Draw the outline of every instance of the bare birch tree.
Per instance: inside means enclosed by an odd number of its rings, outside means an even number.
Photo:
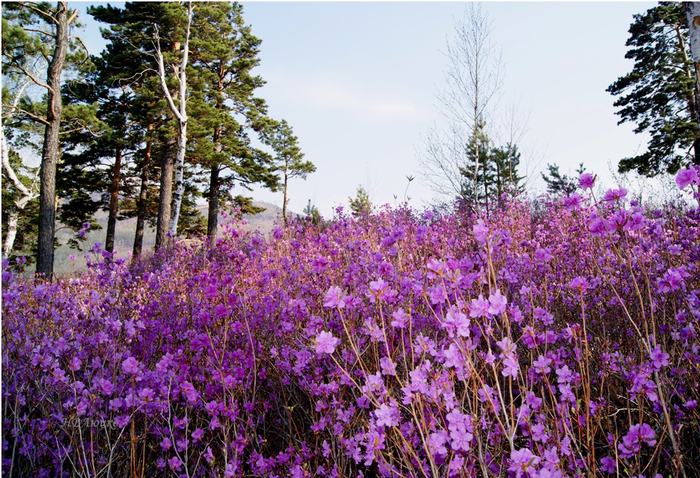
[[[480,4],[468,4],[464,20],[456,22],[454,41],[447,40],[447,54],[449,65],[445,77],[447,86],[437,97],[441,105],[440,110],[449,122],[449,129],[443,133],[435,127],[424,139],[427,148],[419,158],[424,170],[426,182],[437,194],[453,197],[461,195],[464,178],[462,173],[464,169],[468,138],[477,136],[480,121],[490,126],[493,110],[497,101],[503,78],[503,67],[500,52],[491,42],[492,23],[487,14],[482,11]],[[471,180],[475,191],[480,165],[478,159],[480,155],[477,149]]]

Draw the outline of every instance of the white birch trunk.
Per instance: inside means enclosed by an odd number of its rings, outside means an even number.
[[[20,191],[21,195],[5,212],[8,216],[8,226],[7,233],[2,248],[2,254],[6,259],[10,255],[13,249],[16,236],[19,217],[21,213],[29,202],[38,196],[38,192],[36,189],[36,181],[37,175],[35,174],[30,188],[25,187],[16,175],[9,162],[9,154],[3,127],[0,146],[2,159],[2,166],[13,185]]]
[[[188,118],[186,112],[187,80],[186,71],[188,60],[190,32],[193,11],[191,0],[188,4],[188,18],[182,60],[180,66],[175,69],[179,82],[179,105],[175,105],[174,101],[167,86],[165,72],[164,61],[160,46],[159,37],[156,38],[156,52],[159,70],[160,83],[170,110],[178,121],[177,154],[175,168],[174,188],[171,206],[171,215],[168,227],[168,232],[171,237],[176,237],[179,216],[184,189],[183,175],[184,169],[184,161],[187,143],[187,124]]]
[[[700,2],[684,2],[683,4],[686,14],[689,30],[689,43],[693,65],[695,84],[693,99],[691,106],[692,111],[691,112],[698,126],[697,135],[694,145],[695,156],[694,161],[695,164],[700,164],[700,112],[698,102],[700,102]]]

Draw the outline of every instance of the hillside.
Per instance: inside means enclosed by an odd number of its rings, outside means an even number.
[[[82,270],[86,268],[85,252],[81,252],[70,248],[66,243],[70,238],[73,232],[66,228],[58,229],[56,236],[63,245],[56,250],[54,269],[56,274],[61,275]],[[266,210],[256,215],[244,215],[242,229],[252,231],[257,230],[265,234],[272,230],[281,214],[281,208],[267,202],[254,202],[255,206],[262,207]],[[115,234],[115,248],[118,252],[118,257],[127,257],[133,248],[134,234],[136,226],[136,218],[118,221]],[[89,246],[85,247],[86,251],[97,242],[104,243],[107,226],[107,213],[101,211],[94,217],[102,228],[89,231],[87,235]],[[152,249],[155,243],[155,232],[153,228],[147,227],[144,237],[144,250],[148,251]],[[220,215],[219,222],[220,226],[232,220]],[[206,216],[206,205],[199,206],[200,213]],[[75,259],[70,258],[75,255]]]

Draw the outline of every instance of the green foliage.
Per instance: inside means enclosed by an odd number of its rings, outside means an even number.
[[[608,92],[617,97],[614,104],[618,108],[619,124],[629,122],[636,124],[635,133],[646,132],[651,136],[645,152],[639,155],[622,159],[617,166],[620,172],[635,170],[641,175],[652,176],[662,173],[675,173],[683,164],[693,160],[697,163],[700,159],[692,149],[698,137],[697,115],[698,101],[694,86],[695,80],[687,43],[688,31],[687,19],[681,3],[660,2],[660,4],[635,17],[629,29],[628,50],[625,57],[635,62],[632,71],[621,77],[607,88]]]
[[[309,161],[303,161],[304,156],[298,144],[298,137],[293,135],[293,130],[288,124],[286,120],[274,123],[269,139],[269,143],[275,153],[275,161],[276,165],[274,170],[282,173],[283,177],[288,178],[298,177],[305,179],[311,173],[316,171],[315,165]]]
[[[562,175],[559,170],[559,165],[553,164],[547,164],[548,173],[541,173],[543,179],[547,185],[547,192],[553,195],[563,194],[568,196],[569,195],[578,189],[578,178],[566,175]],[[576,172],[579,177],[585,171],[585,168],[581,162]]]
[[[304,209],[303,212],[310,221],[314,224],[319,224],[323,219],[323,218],[318,209],[314,204],[313,206],[310,199],[307,205]]]
[[[520,184],[523,178],[519,176],[517,170],[520,160],[520,153],[517,146],[509,143],[502,147],[494,147],[485,130],[485,122],[481,120],[477,122],[475,131],[470,137],[465,149],[465,165],[459,168],[462,176],[460,199],[467,204],[483,208],[488,212],[501,204],[502,194],[508,194],[513,197],[523,190]]]
[[[357,190],[355,198],[349,198],[349,205],[353,215],[358,216],[369,215],[372,211],[372,204],[369,195],[363,186],[359,186]]]

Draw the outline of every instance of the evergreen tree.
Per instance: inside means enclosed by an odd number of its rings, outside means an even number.
[[[314,205],[312,205],[310,198],[306,207],[304,208],[303,213],[313,224],[319,224],[323,219],[318,208]]]
[[[304,155],[297,143],[298,139],[293,133],[292,128],[283,120],[274,126],[270,140],[270,144],[276,154],[274,161],[278,165],[274,168],[282,175],[283,201],[282,212],[284,224],[287,224],[288,184],[290,179],[297,177],[305,179],[307,175],[314,172],[316,168],[311,162],[302,160]]]
[[[372,210],[372,206],[371,201],[369,195],[363,186],[359,186],[357,190],[355,198],[349,198],[349,205],[353,215],[357,216],[361,216],[365,215],[370,214]]]
[[[555,164],[547,164],[548,173],[541,173],[543,179],[547,185],[547,192],[553,195],[570,195],[578,189],[578,178],[566,175],[562,175],[559,170],[559,166]],[[582,163],[581,162],[576,172],[579,177],[586,170]]]
[[[191,162],[198,164],[208,175],[208,211],[207,234],[211,241],[216,236],[221,202],[229,199],[225,192],[236,184],[248,189],[252,185],[258,183],[274,190],[277,185],[272,156],[252,144],[251,134],[255,134],[263,144],[269,144],[275,122],[267,117],[267,105],[264,100],[255,96],[256,90],[264,85],[263,79],[251,72],[259,63],[259,48],[261,41],[252,34],[250,26],[246,25],[242,17],[242,7],[235,3],[204,2],[197,5],[191,45],[191,59],[192,69],[189,78],[193,85],[188,107],[191,109]],[[234,204],[250,212],[256,211],[251,202],[238,194],[233,200]]]
[[[20,2],[3,4],[3,75],[23,75],[37,87],[43,89],[45,93],[43,104],[29,100],[17,110],[24,116],[45,126],[41,146],[40,187],[37,244],[37,273],[49,279],[53,278],[53,262],[55,242],[56,196],[56,176],[59,159],[59,135],[61,131],[63,114],[62,89],[62,74],[65,69],[84,60],[86,55],[76,38],[70,35],[69,31],[76,23],[78,11],[68,9],[67,2],[60,1],[54,6],[48,3]],[[42,72],[32,71],[33,62],[38,56],[47,60],[46,70]],[[74,118],[80,121],[79,115]]]
[[[492,160],[492,144],[485,131],[485,123],[482,119],[476,123],[476,130],[469,138],[465,148],[465,159],[460,170],[462,177],[462,187],[459,199],[475,209],[483,207],[488,211],[490,202],[495,199],[494,192],[496,181],[494,167]]]
[[[519,175],[517,169],[520,163],[520,153],[516,145],[509,143],[502,147],[494,148],[491,152],[491,160],[494,166],[495,172],[497,202],[500,208],[503,195],[515,196],[523,192],[523,187],[521,184],[523,177]]]
[[[681,3],[661,2],[643,14],[635,15],[629,30],[628,51],[624,57],[635,61],[632,71],[611,84],[606,91],[617,97],[614,105],[619,108],[620,123],[631,122],[636,124],[635,133],[648,132],[651,137],[647,145],[647,151],[639,155],[622,159],[617,166],[620,172],[635,170],[642,175],[653,176],[663,172],[674,173],[684,164],[690,162],[700,165],[700,144],[698,132],[698,97],[695,85],[694,68],[688,44],[688,26],[685,12]]]

